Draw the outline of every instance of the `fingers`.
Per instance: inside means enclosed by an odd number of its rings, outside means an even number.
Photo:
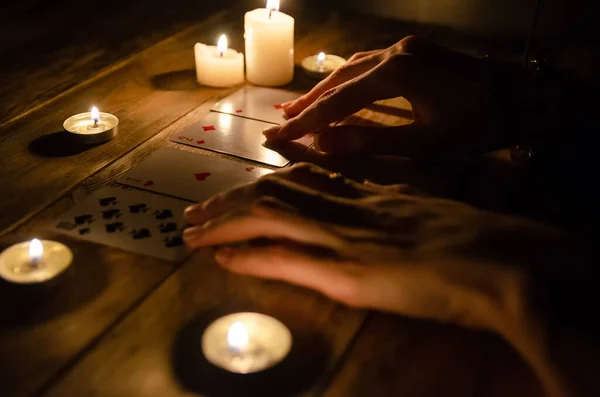
[[[352,306],[363,306],[367,304],[365,297],[363,296],[364,272],[363,266],[354,262],[320,258],[299,250],[278,246],[250,248],[240,250],[236,250],[229,248],[220,248],[215,255],[216,261],[226,269],[237,273],[284,281],[319,291],[333,299]]]
[[[221,193],[203,203],[196,204],[186,208],[184,214],[186,221],[192,224],[201,224],[213,218],[220,216],[237,208],[244,207],[265,198],[273,198],[301,211],[309,213],[313,211],[318,212],[326,211],[331,208],[336,208],[344,198],[327,193],[331,188],[323,191],[313,187],[306,176],[302,176],[295,172],[286,170],[266,176],[254,183],[236,188],[227,192]],[[291,175],[298,180],[304,180],[305,185],[285,179]],[[300,174],[307,174],[306,171]]]
[[[192,249],[209,246],[221,245],[246,241],[258,238],[265,238],[277,240],[288,240],[303,244],[316,245],[336,249],[342,247],[342,242],[339,238],[328,232],[316,222],[306,220],[296,215],[262,205],[256,205],[244,215],[235,214],[227,214],[206,223],[202,226],[195,226],[185,230],[183,236],[186,245]]]
[[[284,111],[288,117],[295,117],[303,111],[320,97],[323,93],[360,75],[371,69],[381,62],[382,58],[381,55],[385,50],[375,50],[367,52],[355,54],[347,63],[318,84],[308,93],[293,101],[283,104]]]
[[[296,117],[291,119],[283,125],[274,127],[263,132],[269,141],[288,141],[297,139],[306,134],[316,131],[361,109],[366,105],[380,99],[385,99],[401,95],[401,85],[391,84],[392,78],[397,74],[401,75],[406,65],[412,62],[409,56],[389,58],[366,73],[328,91]]]

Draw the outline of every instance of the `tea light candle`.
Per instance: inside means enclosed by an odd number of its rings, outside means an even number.
[[[45,282],[57,276],[69,267],[72,261],[73,257],[71,250],[63,244],[55,241],[33,239],[29,242],[23,242],[12,246],[3,251],[0,255],[0,277],[10,282],[22,284],[29,284]]]
[[[64,121],[63,128],[72,134],[78,140],[85,143],[101,143],[113,139],[117,134],[119,121],[117,117],[108,113],[99,112],[97,108],[93,107],[90,112],[81,113],[70,117]]]
[[[213,87],[230,87],[244,82],[244,55],[228,47],[227,35],[222,34],[219,39],[216,47],[198,43],[194,47],[197,80],[200,84]]]
[[[275,318],[260,313],[244,312],[232,314],[219,318],[208,326],[202,337],[202,350],[207,360],[211,363],[230,372],[243,374],[252,373],[264,370],[273,366],[282,360],[289,353],[292,343],[292,337],[288,328]]]
[[[256,9],[245,14],[245,26],[246,72],[248,81],[256,85],[269,86],[279,86],[287,84],[292,81],[294,74],[294,18],[279,11],[279,0],[268,0],[266,8]]]
[[[323,79],[339,68],[347,62],[345,59],[336,55],[325,54],[324,52],[320,52],[318,55],[314,55],[303,59],[301,65],[306,75],[312,78],[319,79]]]

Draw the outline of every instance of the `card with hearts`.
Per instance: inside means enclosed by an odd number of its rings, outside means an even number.
[[[196,202],[203,201],[218,193],[236,186],[252,182],[273,171],[262,167],[248,165],[241,162],[170,148],[159,148],[139,164],[134,167],[116,182]]]
[[[243,87],[238,91],[215,104],[211,109],[212,111],[224,113],[274,124],[283,124],[287,119],[283,110],[281,104],[298,98],[300,94],[294,92],[269,88],[252,86],[248,85]]]
[[[180,261],[186,258],[190,253],[185,247],[181,236],[186,224],[183,218],[183,212],[190,202],[155,195],[140,191],[132,191],[124,188],[104,187],[94,192],[56,220],[51,226],[53,230],[87,240],[171,261]]]
[[[196,123],[191,125],[172,137],[171,141],[228,154],[279,167],[283,167],[289,163],[289,159],[283,154],[278,152],[276,146],[270,147],[265,146],[265,138],[261,131],[272,126],[271,124],[221,113],[211,112]],[[308,149],[313,142],[313,137],[308,135],[292,143],[300,148]]]

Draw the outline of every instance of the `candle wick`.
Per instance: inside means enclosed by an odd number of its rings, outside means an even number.
[[[96,128],[97,128],[99,120],[98,119],[94,119],[94,123],[93,127]]]
[[[223,58],[224,54],[224,52],[222,51],[219,52],[221,58]]]
[[[275,10],[273,9],[269,9],[269,17],[268,15],[269,20],[271,19],[273,11]]]

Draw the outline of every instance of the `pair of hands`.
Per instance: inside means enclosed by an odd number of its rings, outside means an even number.
[[[216,252],[216,259],[223,266],[235,272],[283,280],[317,290],[351,306],[377,309],[497,330],[497,319],[523,304],[520,296],[525,294],[527,274],[517,266],[506,267],[507,263],[525,264],[540,260],[541,247],[554,238],[553,232],[527,222],[482,211],[460,203],[426,196],[407,186],[384,186],[358,183],[307,163],[273,173],[253,184],[222,193],[207,201],[191,207],[186,212],[187,221],[194,226],[185,231],[184,238],[189,247],[219,246],[265,238],[270,244],[239,249],[221,247]],[[379,99],[404,96],[412,103],[415,121],[410,125],[381,128],[342,126],[322,129],[317,138],[317,148],[328,152],[343,153],[354,152],[411,155],[476,152],[498,147],[506,140],[494,126],[500,114],[489,97],[491,80],[504,66],[455,53],[415,37],[407,37],[388,49],[355,54],[348,63],[299,99],[283,105],[286,113],[293,117],[286,123],[263,132],[271,142],[289,141],[318,130]]]
[[[349,306],[381,310],[495,331],[506,338],[532,366],[552,397],[567,395],[562,377],[549,357],[544,308],[535,305],[538,285],[529,272],[532,267],[557,267],[573,261],[574,255],[570,240],[559,231],[520,219],[483,211],[458,202],[431,197],[406,185],[383,186],[370,183],[358,183],[310,164],[299,164],[271,174],[254,183],[225,192],[187,209],[184,216],[192,226],[184,231],[184,239],[189,248],[216,247],[215,258],[220,265],[233,272],[286,281],[316,290]],[[472,58],[443,49],[418,38],[410,37],[387,49],[355,54],[348,63],[299,99],[283,105],[291,120],[263,132],[272,143],[295,140],[308,133],[317,132],[316,148],[327,153],[391,154],[416,158],[481,153],[515,143],[505,130],[507,123],[494,95],[494,77],[508,70],[506,66]],[[377,100],[403,96],[412,103],[414,122],[404,126],[380,128],[351,126],[329,127],[330,123],[341,120]]]

